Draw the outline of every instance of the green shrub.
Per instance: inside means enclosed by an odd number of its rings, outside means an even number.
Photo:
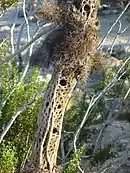
[[[6,10],[11,6],[16,4],[19,0],[0,0],[0,9],[5,10]]]
[[[12,116],[26,103],[32,101],[36,95],[37,94],[45,89],[47,85],[48,81],[49,80],[42,80],[39,78],[40,72],[36,67],[33,71],[30,69],[25,78],[21,82],[21,83],[18,87],[17,84],[19,80],[19,74],[16,62],[16,60],[15,60],[3,64],[0,69],[0,107],[0,132],[4,131],[3,130],[7,125]],[[0,167],[1,173],[9,173],[8,166],[9,164],[12,165],[12,171],[11,173],[15,172],[15,168],[20,169],[21,166],[26,158],[27,154],[31,147],[35,131],[36,131],[36,123],[38,114],[42,100],[43,95],[41,95],[41,97],[32,104],[29,106],[18,116],[13,125],[6,135],[4,139],[4,144],[1,145],[0,152],[2,157],[1,158]],[[8,42],[6,42],[0,49],[1,60],[4,60],[6,56],[10,54]],[[10,92],[13,90],[14,88],[14,92]],[[8,150],[9,147],[9,152]]]
[[[80,150],[79,148],[75,153],[74,151],[73,157],[72,161],[71,159],[69,165],[68,166],[65,170],[64,173],[78,173],[79,172],[79,168],[81,165],[81,158],[80,158],[84,151],[85,147],[86,146],[82,146]]]
[[[3,142],[1,147],[0,154],[0,173],[15,173],[15,171],[17,164],[18,161],[16,149],[10,142],[7,142],[5,145],[5,142]]]

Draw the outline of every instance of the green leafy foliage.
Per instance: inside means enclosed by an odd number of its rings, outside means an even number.
[[[0,9],[5,10],[9,8],[11,6],[16,4],[19,0],[0,0]]]
[[[67,131],[75,131],[77,127],[80,123],[83,117],[88,106],[87,102],[86,101],[86,93],[82,93],[82,92],[80,89],[76,92],[78,92],[77,96],[71,99],[75,100],[75,103],[71,105],[73,106],[70,107],[70,109],[68,109],[65,115],[64,122],[64,126],[66,130],[67,128]],[[80,96],[80,100],[79,98]]]
[[[0,114],[0,132],[2,132],[5,128],[12,117],[23,105],[34,100],[35,96],[46,88],[48,82],[49,81],[42,78],[40,80],[40,71],[37,69],[32,70],[30,69],[26,76],[20,83],[20,85],[18,85],[19,81],[19,74],[16,62],[16,60],[5,63],[1,66],[0,73],[1,73],[0,78]],[[34,103],[29,106],[19,115],[11,128],[5,137],[4,142],[0,148],[1,159],[0,162],[0,169],[1,173],[12,173],[16,172],[16,167],[18,171],[19,170],[30,150],[36,128],[36,123],[39,110],[42,100],[43,95],[41,93],[41,97],[34,102]],[[1,58],[2,62],[6,57],[6,56],[10,54],[9,45],[7,41],[1,48],[0,50]]]
[[[70,161],[69,165],[64,172],[65,173],[78,173],[79,172],[79,168],[81,165],[81,158],[80,158],[84,151],[85,147],[86,146],[83,146],[73,154],[73,159],[71,160]]]
[[[9,142],[8,141],[6,145],[3,141],[0,152],[0,173],[7,173],[5,172],[11,173],[15,173],[15,169],[17,165],[18,161],[17,154],[15,146],[14,146]]]

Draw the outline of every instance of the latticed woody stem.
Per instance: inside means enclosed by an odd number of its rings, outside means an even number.
[[[70,97],[75,86],[77,81],[76,82],[75,73],[73,72],[69,74],[71,75],[65,75],[61,72],[54,72],[53,77],[52,75],[52,80],[45,95],[45,98],[42,110],[41,117],[39,120],[39,126],[36,138],[39,136],[39,140],[36,139],[35,148],[34,146],[33,155],[33,162],[36,163],[36,162],[41,165],[44,165],[40,167],[44,170],[43,173],[46,169],[50,170],[54,172],[53,169],[56,168],[57,153],[58,151],[61,134],[61,133],[63,118],[66,106]],[[42,151],[38,151],[37,153],[37,149],[38,148]]]
[[[43,5],[42,13],[43,17],[54,22],[58,23],[63,30],[64,35],[60,41],[54,45],[53,50],[51,53],[55,62],[54,71],[52,75],[52,78],[45,94],[41,113],[40,113],[38,121],[38,127],[34,142],[34,144],[30,161],[26,166],[25,171],[27,173],[59,173],[61,172],[57,167],[56,163],[59,144],[61,135],[62,125],[65,109],[69,99],[78,80],[84,77],[84,75],[88,76],[90,71],[92,70],[96,62],[100,62],[98,58],[96,49],[98,44],[98,39],[99,23],[97,19],[97,8],[98,10],[97,0],[88,0],[76,1],[72,2],[63,0],[62,3],[56,4],[45,4],[45,9]]]

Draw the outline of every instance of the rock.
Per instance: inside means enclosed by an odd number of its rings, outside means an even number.
[[[130,136],[130,127],[129,123],[117,121],[114,122],[106,128],[106,129],[103,136],[102,141],[102,148],[105,144],[106,146],[110,141],[111,143],[113,139],[117,139],[116,144],[115,142],[116,149],[121,147],[121,146],[123,147],[122,143],[125,142],[125,146],[129,144],[129,139],[126,137]],[[123,148],[122,149],[124,152]],[[126,147],[125,149],[127,149]]]
[[[119,12],[116,10],[106,9],[108,10],[101,9],[100,11],[99,9],[99,14],[102,15],[110,15],[117,14]]]
[[[36,23],[38,20],[35,16],[30,16],[29,19],[30,22],[32,22]]]
[[[125,52],[125,49],[123,45],[122,44],[118,44],[114,46],[113,51],[113,52],[117,52],[122,53],[120,52]]]
[[[115,44],[113,48],[111,53],[110,54],[111,49],[110,51],[110,45],[108,46],[109,45],[104,45],[103,49],[102,47],[102,52],[107,52],[107,56],[110,57],[111,56],[117,59],[118,60],[123,60],[126,56],[126,48],[124,44]]]
[[[23,18],[24,17],[23,10],[21,8],[18,13],[18,18]]]
[[[97,149],[102,149],[109,144],[111,144],[111,147],[110,152],[114,153],[114,158],[112,157],[106,159],[105,163],[97,165],[95,168],[94,165],[92,171],[91,168],[89,170],[89,159],[88,157],[90,153],[88,152],[93,152],[93,145],[95,145],[95,143],[101,129],[101,124],[91,127],[91,131],[92,130],[96,128],[96,131],[98,128],[98,131],[94,133],[92,133],[92,135],[90,139],[87,144],[86,152],[87,156],[85,161],[85,156],[82,160],[82,167],[84,168],[84,172],[87,173],[95,173],[99,172],[110,173],[125,173],[125,171],[129,171],[126,173],[130,173],[130,152],[127,151],[130,151],[130,127],[129,123],[125,122],[118,121],[114,121],[104,129],[104,131],[99,140],[98,144]],[[98,167],[99,168],[97,172],[97,167]],[[92,151],[90,150],[91,148],[92,150]]]
[[[10,31],[10,27],[8,26],[2,26],[1,28],[0,26],[0,31],[5,32],[6,31]]]
[[[110,6],[110,8],[114,8],[119,9],[117,8],[123,9],[124,8],[124,4],[122,0],[101,0],[101,4],[105,4]]]
[[[109,55],[105,55],[104,63],[105,67],[106,68],[108,68],[111,67],[109,68],[118,67],[123,63],[123,61],[116,58],[108,54]]]
[[[124,164],[120,166],[114,173],[130,173],[130,165]],[[129,162],[130,162],[130,161],[129,160]]]
[[[0,44],[2,42],[4,38],[5,38],[10,34],[8,32],[4,31],[1,32],[0,30]]]

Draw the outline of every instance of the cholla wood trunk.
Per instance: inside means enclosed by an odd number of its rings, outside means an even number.
[[[57,157],[61,134],[62,126],[63,119],[66,106],[75,86],[76,86],[77,81],[84,77],[86,78],[97,62],[99,62],[99,59],[96,48],[97,48],[99,35],[99,23],[97,17],[98,4],[97,0],[83,0],[66,1],[62,0],[61,3],[53,4],[45,3],[41,11],[43,18],[50,20],[59,24],[63,31],[63,36],[59,42],[54,46],[52,54],[54,61],[54,69],[50,83],[47,89],[44,97],[44,101],[42,106],[42,110],[39,116],[38,123],[38,127],[33,146],[32,155],[29,162],[26,166],[24,172],[29,173],[57,173],[61,172],[56,165]]]

